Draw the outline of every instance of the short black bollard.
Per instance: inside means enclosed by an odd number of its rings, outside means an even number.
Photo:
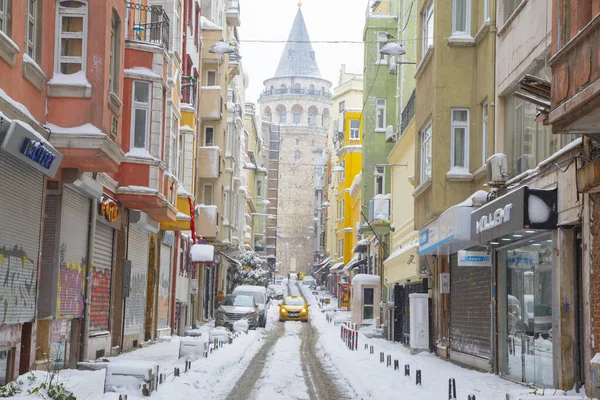
[[[163,373],[159,374],[159,384],[162,384],[163,382],[163,374],[161,374]]]
[[[385,356],[384,352],[380,352],[380,363],[383,363],[384,361]]]
[[[449,378],[449,386],[448,399],[451,400],[456,400],[456,386],[455,379],[453,378]]]
[[[468,394],[468,400],[476,400],[476,396],[474,394],[470,394],[469,396]]]
[[[399,362],[396,358],[394,361],[394,370],[398,370],[399,368]]]
[[[421,370],[416,370],[416,384],[418,385],[422,385],[422,381]]]
[[[368,350],[369,346],[366,342],[364,348],[366,350]]]
[[[392,360],[391,355],[388,355],[387,358],[387,362],[386,367],[390,367],[392,364]]]
[[[370,346],[370,354],[374,354],[374,347],[372,346]]]
[[[405,376],[410,376],[410,365],[408,364],[406,364],[404,369],[405,371]]]
[[[174,375],[175,377],[179,377],[180,375],[180,371],[178,367],[175,367],[174,370]]]
[[[127,394],[120,394],[119,396],[119,400],[127,400]]]

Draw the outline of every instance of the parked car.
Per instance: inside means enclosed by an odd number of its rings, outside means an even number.
[[[283,299],[285,293],[284,292],[284,287],[281,285],[271,285],[267,288],[272,298],[279,299]]]
[[[299,296],[287,296],[280,305],[279,318],[280,321],[297,320],[307,322],[309,317],[308,311],[309,305],[306,303],[304,298]]]
[[[269,303],[266,288],[262,286],[246,285],[242,285],[235,288],[233,292],[234,295],[245,295],[253,297],[259,309],[259,318],[258,327],[266,327],[266,311]]]
[[[303,285],[313,286],[315,283],[315,281],[314,277],[310,276],[305,276],[303,280]]]
[[[545,304],[534,304],[534,295],[524,295],[525,309],[524,317],[527,334],[533,336],[541,335],[543,338],[547,339],[552,329],[552,307]]]
[[[254,297],[246,295],[234,295],[226,295],[215,314],[215,326],[218,327],[223,326],[233,331],[233,324],[237,321],[244,319],[248,322],[250,329],[256,329],[259,323],[259,315],[260,311]]]

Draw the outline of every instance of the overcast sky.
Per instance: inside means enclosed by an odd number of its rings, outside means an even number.
[[[241,25],[240,30],[242,65],[249,78],[249,86],[246,92],[246,101],[256,101],[263,90],[263,81],[274,76],[285,43],[261,43],[247,42],[247,40],[286,41],[298,9],[298,0],[240,0]],[[362,41],[362,36],[367,0],[303,0],[302,10],[311,40],[312,41]],[[312,43],[322,77],[330,81],[336,87],[341,64],[346,64],[346,71],[362,74],[363,64],[363,45],[343,43]]]

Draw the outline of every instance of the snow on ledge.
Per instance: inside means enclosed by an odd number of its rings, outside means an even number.
[[[47,83],[50,85],[78,86],[83,86],[91,88],[91,84],[89,83],[87,79],[84,71],[80,71],[72,74],[55,73],[51,80]]]
[[[162,79],[162,77],[150,69],[145,67],[132,67],[134,68],[126,69],[124,71],[124,75],[128,76],[132,76],[149,79]]]
[[[137,158],[153,160],[154,162],[155,158],[144,148],[133,148],[127,153],[124,154],[125,158]]]
[[[117,193],[120,194],[158,194],[158,190],[149,187],[143,186],[129,185],[131,186],[122,186],[117,189]]]
[[[201,16],[201,29],[204,30],[221,30],[224,29],[220,26],[212,22],[205,17],[203,16]]]
[[[8,95],[5,91],[0,88],[0,98],[4,100],[5,101],[35,122],[37,122],[36,120],[26,106],[19,102],[18,102]]]
[[[19,53],[21,51],[20,50],[17,44],[7,35],[2,31],[0,29],[0,37],[9,44],[12,48],[11,50],[15,53]]]
[[[179,212],[176,215],[176,220],[179,221],[191,221],[191,217],[183,213]]]
[[[79,135],[83,134],[98,135],[102,135],[106,136],[102,130],[90,123],[87,123],[80,126],[70,127],[63,127],[50,123],[45,124],[45,126],[50,129],[51,133],[54,134]]]
[[[352,280],[352,284],[379,284],[380,282],[380,276],[378,275],[362,274],[356,274]]]

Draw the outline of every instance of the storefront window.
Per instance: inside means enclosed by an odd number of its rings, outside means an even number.
[[[506,345],[503,360],[503,373],[524,382],[533,382],[538,385],[546,387],[553,386],[553,341],[552,324],[553,315],[552,302],[552,238],[550,234],[533,239],[529,239],[514,246],[501,251],[499,269],[506,290],[499,300],[505,303],[500,306],[500,321]]]
[[[10,356],[10,349],[6,348],[0,348],[0,386],[5,385],[9,380],[9,369],[10,371],[9,365],[11,357]]]
[[[374,293],[374,288],[363,288],[363,320],[369,320],[373,318]]]

